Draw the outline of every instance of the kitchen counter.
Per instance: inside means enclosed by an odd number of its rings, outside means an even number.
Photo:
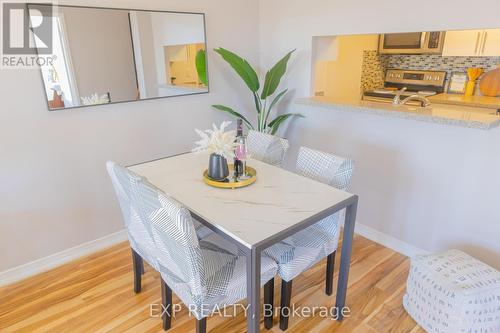
[[[472,107],[487,108],[496,110],[500,110],[500,97],[476,96],[466,96],[459,94],[438,94],[438,95],[427,97],[433,103],[455,105]]]
[[[313,97],[309,98],[301,98],[296,101],[297,104],[315,106],[339,111],[358,112],[366,113],[389,117],[403,118],[413,120],[429,122],[441,124],[486,130],[500,126],[500,116],[495,114],[493,110],[484,108],[457,106],[453,105],[435,104],[424,108],[420,107],[403,105],[399,106],[395,106],[389,103],[365,101],[361,101],[349,102],[345,101],[341,102],[332,100],[326,97]]]

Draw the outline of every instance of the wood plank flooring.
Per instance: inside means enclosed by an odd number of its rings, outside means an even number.
[[[160,304],[160,275],[146,265],[146,271],[143,276],[142,293],[133,294],[132,260],[128,243],[123,243],[39,275],[0,289],[0,332],[72,332],[163,332],[160,318],[150,317],[150,304]],[[401,304],[409,267],[409,259],[382,246],[356,235],[354,244],[346,306],[351,308],[351,316],[341,323],[319,316],[306,318],[291,317],[288,333],[307,332],[323,333],[330,332],[341,333],[345,332],[368,333],[406,332],[417,333],[425,332],[406,314]],[[324,292],[325,260],[294,280],[292,302],[299,306],[332,306],[335,301],[335,295],[328,297]],[[235,318],[209,317],[206,329],[210,332],[246,332],[245,314],[241,311]],[[171,333],[194,332],[194,320],[184,307],[172,321]],[[275,306],[279,305],[280,280],[276,279],[275,294]],[[335,267],[335,287],[340,259],[338,255]],[[278,316],[271,332],[281,332],[278,326]],[[178,299],[174,297],[174,303],[179,303]],[[262,327],[261,332],[269,332]]]

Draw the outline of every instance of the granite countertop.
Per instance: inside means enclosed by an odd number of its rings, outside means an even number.
[[[470,107],[487,108],[495,110],[500,110],[500,97],[476,96],[466,96],[459,94],[439,94],[437,95],[427,97],[433,103],[466,106]]]
[[[494,110],[486,108],[470,107],[452,105],[436,104],[424,108],[422,107],[403,105],[395,106],[389,103],[365,101],[361,100],[352,102],[332,100],[326,97],[312,97],[297,99],[296,104],[314,106],[340,111],[357,112],[372,114],[389,117],[401,118],[447,125],[487,130],[500,126],[500,116],[495,114]]]

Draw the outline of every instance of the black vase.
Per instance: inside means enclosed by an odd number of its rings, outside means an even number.
[[[222,181],[226,179],[229,175],[229,171],[227,162],[226,158],[220,155],[215,154],[211,154],[209,159],[208,176],[213,179],[218,181]]]

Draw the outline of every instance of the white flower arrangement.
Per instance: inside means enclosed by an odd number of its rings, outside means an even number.
[[[212,129],[208,129],[204,131],[199,130],[195,129],[196,133],[201,136],[201,140],[195,142],[196,147],[191,151],[196,153],[203,152],[207,152],[210,154],[214,154],[222,156],[228,159],[233,158],[234,156],[236,134],[236,130],[232,130],[224,132],[224,130],[232,123],[229,121],[224,121],[219,128],[214,124],[212,125]]]
[[[95,93],[88,97],[80,97],[83,105],[90,105],[105,104],[110,102],[107,94],[97,95],[99,94]]]

